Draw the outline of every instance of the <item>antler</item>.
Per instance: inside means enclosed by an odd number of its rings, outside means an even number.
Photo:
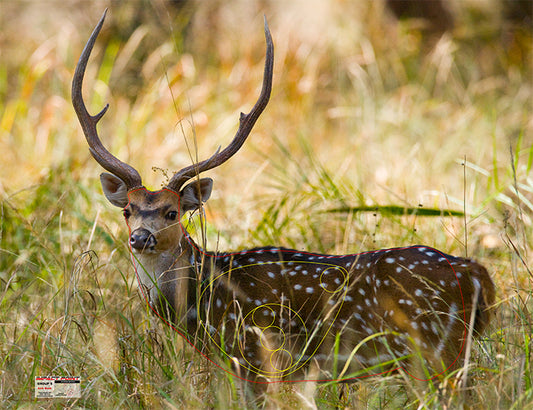
[[[272,39],[265,16],[264,24],[264,28],[267,47],[266,52],[265,64],[262,89],[259,97],[256,103],[248,115],[241,112],[239,128],[233,140],[224,150],[220,151],[220,148],[208,159],[184,168],[177,172],[171,179],[168,184],[168,188],[178,192],[182,185],[187,181],[200,173],[216,167],[222,164],[232,157],[242,146],[250,133],[257,120],[267,105],[271,93],[273,72],[274,50]]]
[[[98,122],[106,112],[110,104],[108,104],[97,114],[93,116],[89,114],[84,103],[82,93],[82,84],[87,63],[95,42],[102,27],[107,13],[106,9],[90,37],[81,55],[76,68],[72,84],[72,102],[87,141],[91,153],[95,160],[105,169],[124,181],[128,189],[136,187],[142,186],[142,180],[138,172],[131,166],[121,161],[110,153],[102,144],[98,136],[96,127]]]

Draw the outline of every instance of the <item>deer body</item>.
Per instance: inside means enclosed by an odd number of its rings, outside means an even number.
[[[262,92],[252,112],[241,115],[239,130],[230,145],[206,160],[183,169],[173,176],[167,187],[159,191],[150,191],[145,188],[137,171],[116,158],[102,146],[95,127],[107,108],[95,116],[88,115],[81,94],[81,84],[89,55],[105,18],[105,13],[88,42],[78,64],[73,82],[73,102],[93,156],[109,173],[101,174],[102,187],[109,201],[123,210],[128,227],[131,248],[141,292],[154,311],[168,323],[183,331],[205,351],[218,350],[218,354],[237,362],[245,373],[270,379],[299,378],[310,365],[318,366],[324,379],[343,379],[388,371],[420,356],[429,370],[428,378],[446,370],[460,359],[469,334],[479,335],[489,322],[488,308],[494,303],[494,285],[484,266],[468,259],[450,256],[427,246],[388,249],[343,256],[316,254],[276,247],[258,248],[231,253],[212,253],[198,247],[179,222],[187,212],[196,210],[210,198],[213,180],[197,175],[226,161],[241,147],[268,101],[272,82],[273,46],[266,23],[267,54]]]
[[[224,355],[238,359],[240,366],[249,374],[272,378],[300,377],[311,362],[319,365],[323,379],[380,373],[399,366],[396,360],[420,353],[432,371],[439,373],[449,368],[458,360],[468,335],[467,325],[475,314],[474,331],[479,335],[488,323],[487,310],[494,298],[494,287],[485,269],[471,260],[450,256],[425,246],[391,249],[344,256],[314,254],[282,248],[269,247],[217,254],[202,251],[188,236],[183,235],[171,269],[167,267],[169,257],[162,253],[159,266],[166,266],[163,270],[154,270],[150,276],[158,281],[139,279],[148,301],[162,316],[186,331],[190,341],[201,332]],[[141,252],[138,256],[138,269],[153,265]],[[330,372],[335,362],[337,366],[337,374]]]

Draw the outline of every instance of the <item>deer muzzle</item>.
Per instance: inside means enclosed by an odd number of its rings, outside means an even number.
[[[132,248],[138,250],[142,251],[149,250],[153,251],[155,246],[157,242],[156,238],[153,236],[151,232],[145,229],[137,229],[131,233],[130,238],[130,244]]]

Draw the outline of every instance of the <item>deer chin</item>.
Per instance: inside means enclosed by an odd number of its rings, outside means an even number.
[[[138,249],[131,247],[131,251],[132,251],[134,255],[139,256],[151,255],[149,256],[161,254],[163,252],[157,249],[156,249],[155,245],[151,245],[153,246],[148,246],[142,249]]]

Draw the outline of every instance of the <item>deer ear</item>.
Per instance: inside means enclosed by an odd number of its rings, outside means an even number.
[[[200,205],[208,200],[211,194],[213,184],[213,180],[210,178],[202,178],[198,180],[195,180],[184,187],[180,192],[181,206],[184,212],[191,210],[194,210],[200,207]]]
[[[129,202],[127,192],[128,190],[126,185],[123,180],[111,174],[107,173],[103,173],[100,175],[100,179],[104,194],[111,204],[116,206],[122,208],[126,207]]]

